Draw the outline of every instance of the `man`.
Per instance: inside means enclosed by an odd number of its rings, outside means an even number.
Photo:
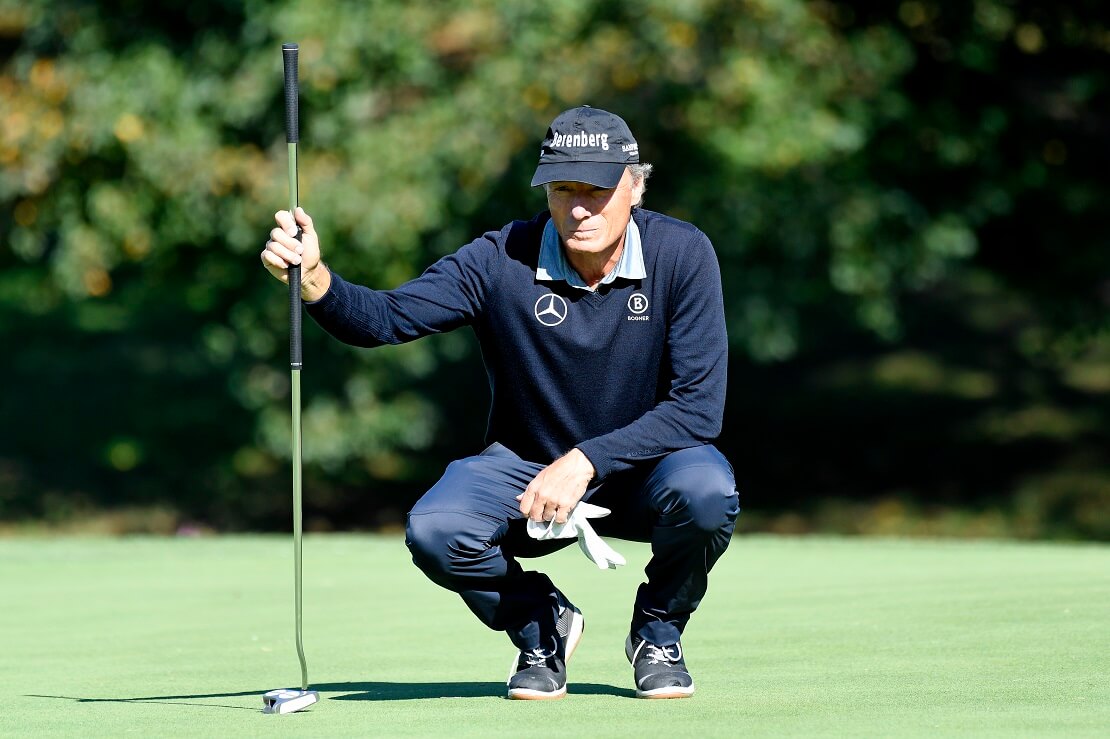
[[[727,547],[739,509],[732,467],[711,443],[720,432],[725,392],[727,349],[719,268],[709,239],[692,225],[639,208],[650,166],[639,164],[638,147],[625,121],[609,112],[584,106],[561,113],[548,130],[531,186],[545,186],[549,209],[528,221],[515,221],[468,244],[396,290],[376,291],[346,282],[323,264],[312,220],[303,210],[280,212],[261,259],[269,272],[287,283],[289,265],[300,263],[306,311],[327,331],[345,343],[366,347],[400,343],[469,324],[478,337],[493,394],[485,452],[453,463],[408,515],[406,541],[415,564],[434,582],[457,593],[488,627],[506,632],[518,651],[508,683],[509,698],[554,699],[566,694],[565,662],[579,642],[583,615],[543,573],[523,570],[516,558],[539,556],[566,545],[568,540],[540,541],[525,535],[526,521],[565,523],[580,500],[607,507],[613,514],[595,522],[598,534],[652,543],[652,556],[636,598],[625,652],[633,666],[637,697],[687,697],[695,692],[679,639],[706,590],[708,572]],[[294,238],[297,223],[304,229],[301,243]]]

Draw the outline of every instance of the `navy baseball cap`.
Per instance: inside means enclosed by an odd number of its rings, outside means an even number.
[[[582,106],[565,111],[557,116],[550,126],[542,145],[539,163],[531,182],[533,187],[557,181],[581,182],[605,188],[615,187],[620,181],[627,164],[639,163],[638,146],[626,122],[615,114],[588,106]]]

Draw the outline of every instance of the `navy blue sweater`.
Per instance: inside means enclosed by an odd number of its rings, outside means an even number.
[[[333,273],[330,291],[306,309],[322,328],[344,343],[366,347],[402,343],[469,324],[478,337],[493,394],[486,443],[499,442],[525,459],[546,464],[577,446],[590,460],[599,479],[673,451],[711,442],[720,433],[726,386],[727,344],[719,268],[710,240],[692,225],[642,208],[632,211],[641,236],[646,274],[643,280],[618,279],[593,293],[558,282],[537,281],[536,271],[542,231],[550,216],[546,211],[529,221],[515,221],[498,232],[488,233],[432,265],[421,276],[393,290],[376,291],[350,283]]]

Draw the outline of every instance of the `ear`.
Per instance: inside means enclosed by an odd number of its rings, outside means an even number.
[[[631,194],[631,205],[634,207],[640,205],[645,188],[645,183],[643,177],[633,180]]]

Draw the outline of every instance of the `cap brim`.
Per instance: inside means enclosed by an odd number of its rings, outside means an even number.
[[[626,164],[609,162],[579,162],[562,162],[543,164],[538,166],[531,182],[532,187],[558,181],[580,182],[604,188],[614,188],[619,184],[626,168]]]

